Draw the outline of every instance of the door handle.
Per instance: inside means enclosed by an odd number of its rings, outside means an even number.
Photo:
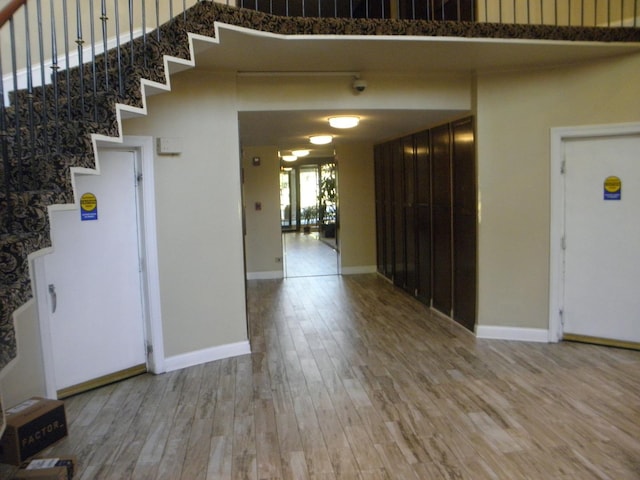
[[[51,313],[55,313],[55,312],[57,308],[57,296],[54,284],[49,284],[48,286],[48,290],[50,295],[51,303]]]

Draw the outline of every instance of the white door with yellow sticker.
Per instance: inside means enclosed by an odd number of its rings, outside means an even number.
[[[564,281],[563,334],[565,338],[571,335],[617,342],[640,343],[640,134],[605,137],[578,138],[565,141],[565,164],[564,183],[565,193],[564,226]]]
[[[99,384],[126,375],[126,372],[144,370],[146,357],[141,276],[138,203],[136,181],[136,153],[130,150],[100,150],[100,175],[76,175],[76,185],[80,206],[79,210],[55,211],[51,213],[51,233],[54,251],[46,256],[44,264],[49,292],[51,340],[56,389],[61,396]]]

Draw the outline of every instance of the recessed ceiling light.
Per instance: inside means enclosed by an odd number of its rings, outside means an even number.
[[[309,155],[310,151],[306,149],[301,149],[303,150],[293,150],[291,153],[297,157],[304,157]]]
[[[292,162],[296,160],[297,160],[298,157],[294,155],[282,155],[281,159],[287,162]]]
[[[349,128],[353,128],[359,124],[359,117],[355,116],[337,116],[333,117],[329,117],[329,123],[331,127],[336,128],[340,128],[344,129]]]
[[[332,142],[333,138],[331,135],[317,135],[309,137],[310,142],[313,144],[318,145],[322,145],[327,144]]]

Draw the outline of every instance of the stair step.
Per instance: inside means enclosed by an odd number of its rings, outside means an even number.
[[[107,128],[117,130],[117,120],[114,106],[119,98],[113,93],[100,93],[96,96],[91,93],[87,93],[81,97],[76,95],[70,99],[63,97],[59,97],[57,103],[54,97],[48,98],[46,103],[35,101],[31,105],[27,102],[17,103],[5,108],[5,121],[7,125],[14,126],[18,124],[22,126],[43,125],[45,118],[48,125],[54,125],[56,109],[58,113],[59,123],[76,122],[88,123],[93,122],[96,127],[103,130]],[[69,119],[69,109],[71,117]]]
[[[0,271],[2,275],[0,279],[0,286],[9,286],[19,284],[25,278],[27,282],[29,278],[29,266],[28,255],[41,249],[51,246],[51,243],[48,232],[31,232],[17,234],[13,233],[0,235]]]
[[[0,235],[9,233],[18,234],[26,234],[30,232],[38,232],[49,233],[49,219],[47,207],[54,204],[61,203],[65,203],[65,195],[58,191],[48,190],[40,190],[38,191],[12,192],[8,194],[0,193]]]
[[[4,163],[0,163],[0,185],[4,186],[8,183],[9,190],[18,192],[27,191],[50,190],[58,191],[65,195],[72,195],[71,180],[69,168],[75,166],[89,168],[94,168],[95,163],[93,152],[74,155],[37,155],[31,156],[26,151],[20,162],[16,157],[9,156],[9,171],[5,172]]]

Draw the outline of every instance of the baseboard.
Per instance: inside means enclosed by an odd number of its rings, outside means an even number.
[[[231,344],[222,345],[165,358],[165,371],[167,372],[189,367],[213,361],[234,357],[251,353],[249,341],[244,341]]]
[[[493,339],[520,341],[549,343],[549,333],[548,329],[527,328],[515,327],[476,325],[476,338]]]
[[[284,278],[283,271],[280,270],[276,271],[254,272],[247,272],[246,275],[247,280],[253,280],[276,279],[280,279]]]
[[[376,265],[370,265],[366,266],[346,267],[342,267],[341,272],[342,275],[350,275],[363,274],[376,273],[377,269]]]

